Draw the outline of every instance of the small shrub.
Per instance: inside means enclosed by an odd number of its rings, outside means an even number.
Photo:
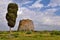
[[[27,31],[26,34],[31,34],[32,32],[31,31]]]
[[[60,35],[60,31],[53,31],[49,34],[54,35]]]
[[[15,37],[15,38],[19,36],[19,34],[18,33],[12,34],[11,35]]]

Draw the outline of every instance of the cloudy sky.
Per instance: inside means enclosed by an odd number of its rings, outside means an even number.
[[[7,24],[6,18],[5,18],[7,11],[7,7],[9,3],[14,3],[18,4],[19,8],[18,13],[18,15],[15,27],[11,29],[13,30],[17,30],[19,23],[20,20],[23,19],[29,19],[33,20],[35,28],[35,30],[60,30],[60,0],[0,0],[0,30],[9,30],[9,28]]]

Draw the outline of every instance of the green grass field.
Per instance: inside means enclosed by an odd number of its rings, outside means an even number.
[[[33,32],[30,34],[25,33],[27,32],[12,32],[11,36],[9,33],[10,32],[0,32],[0,40],[60,40],[60,35],[51,34],[51,32]]]

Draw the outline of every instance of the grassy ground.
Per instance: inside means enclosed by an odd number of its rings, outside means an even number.
[[[11,36],[9,33],[10,32],[0,32],[0,40],[60,40],[60,35],[51,35],[50,32],[33,32],[30,34],[26,34],[26,32],[12,32]]]

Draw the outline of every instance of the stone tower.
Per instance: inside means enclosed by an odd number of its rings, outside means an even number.
[[[32,20],[26,19],[22,19],[24,20],[20,20],[18,28],[18,31],[22,31],[20,30],[27,31],[33,31],[34,29],[34,25]]]

